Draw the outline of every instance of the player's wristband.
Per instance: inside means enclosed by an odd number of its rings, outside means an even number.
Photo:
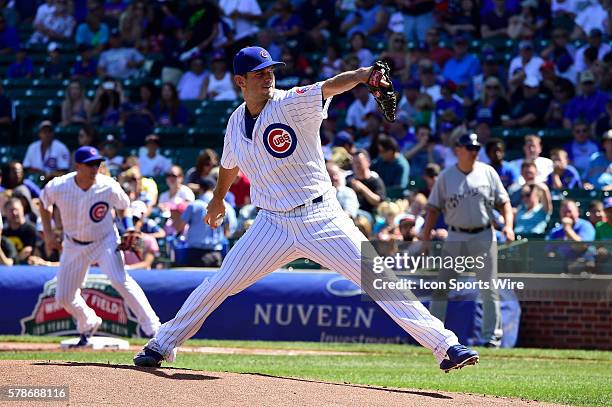
[[[134,225],[133,220],[131,216],[124,216],[122,219],[123,224],[124,228],[126,231],[130,231],[134,230]]]

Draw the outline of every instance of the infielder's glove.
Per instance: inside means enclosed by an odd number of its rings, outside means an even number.
[[[144,240],[142,236],[142,232],[136,231],[128,231],[123,235],[121,237],[121,241],[117,248],[117,251],[132,251],[136,255],[139,260],[143,260],[144,248],[145,250]]]
[[[390,75],[390,68],[386,62],[379,60],[374,63],[374,64],[366,84],[370,92],[374,97],[377,103],[379,109],[387,121],[394,122],[396,118],[397,102],[398,96],[393,87]]]

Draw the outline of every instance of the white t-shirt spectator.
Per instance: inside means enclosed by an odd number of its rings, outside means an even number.
[[[172,163],[170,159],[160,154],[159,152],[152,158],[148,156],[145,149],[145,151],[139,154],[139,167],[142,175],[146,177],[150,177],[162,175],[169,171],[172,165]]]
[[[178,96],[180,100],[191,100],[199,98],[201,88],[204,81],[208,73],[204,72],[198,75],[191,71],[186,71],[181,77],[179,81],[177,86]]]
[[[346,124],[361,130],[365,127],[366,121],[364,116],[368,113],[377,111],[377,107],[376,102],[373,96],[370,93],[368,96],[368,100],[364,106],[361,101],[357,99],[351,104],[347,110],[346,120]]]
[[[220,0],[219,5],[226,17],[230,17],[233,12],[237,11],[240,13],[259,16],[263,13],[257,1],[258,0]],[[235,40],[240,40],[246,37],[252,36],[258,33],[259,29],[254,23],[244,18],[240,17],[230,20],[233,22],[235,34]]]
[[[566,0],[560,3],[559,0],[552,0],[551,6],[551,10],[554,15],[557,12],[563,12],[568,13],[577,14],[578,10],[577,3],[576,5],[576,0]]]
[[[144,61],[144,57],[139,51],[134,48],[114,48],[103,52],[100,54],[99,67],[103,68],[107,75],[113,78],[120,79],[125,79],[137,74],[140,70],[137,68],[131,68],[127,66],[129,61],[139,62]]]
[[[238,98],[232,79],[232,75],[226,71],[224,75],[221,79],[216,79],[213,74],[209,74],[208,79],[208,88],[207,90],[209,95],[214,94],[211,99],[216,101],[229,100],[229,101],[234,100]]]
[[[553,163],[551,159],[544,157],[537,157],[535,160],[535,164],[537,169],[537,173],[536,182],[546,182],[547,178],[553,171]],[[521,167],[523,163],[524,159],[518,159],[511,161],[511,165],[514,165],[520,174]],[[521,186],[525,183],[524,177],[520,176],[518,181]]]
[[[607,32],[606,31],[605,23],[607,19],[607,14],[606,10],[602,7],[599,1],[592,1],[590,5],[579,12],[575,20],[575,23],[580,26],[586,35],[589,35],[590,31],[595,28],[599,29],[603,32]]]
[[[587,69],[584,59],[584,53],[590,46],[587,44],[576,51],[574,66],[577,73],[582,72]],[[605,55],[612,50],[609,44],[602,42],[598,50],[598,60],[602,60]]]
[[[183,202],[191,202],[195,200],[195,196],[193,192],[190,188],[185,185],[181,185],[178,190],[176,194],[172,197],[170,197],[170,190],[166,191],[161,194],[159,200],[159,204],[172,203],[177,204]]]
[[[49,1],[45,3],[44,3],[37,8],[37,10],[33,25],[35,25],[39,23],[42,23],[48,15],[52,14],[55,10],[55,6],[51,4],[53,2]]]
[[[421,93],[426,93],[430,96],[431,96],[434,102],[434,103],[441,99],[442,98],[441,91],[441,86],[437,83],[429,87],[421,86],[421,90],[420,88]]]
[[[29,145],[23,162],[23,168],[32,168],[40,170],[47,174],[51,173],[58,170],[68,170],[70,166],[70,154],[68,148],[61,142],[54,139],[49,147],[43,156],[41,148],[41,141],[39,140],[34,142]]]
[[[513,58],[510,64],[508,75],[510,79],[518,69],[522,69],[527,77],[534,77],[538,79],[538,81],[542,81],[542,75],[540,69],[541,65],[544,63],[543,59],[538,56],[534,56],[530,59],[526,65],[523,65],[523,61],[520,55]]]
[[[76,23],[73,17],[67,14],[63,15],[56,15],[54,10],[52,13],[45,14],[40,23],[47,29],[65,38],[69,38],[71,35]],[[43,33],[39,31],[34,31],[30,40],[31,43],[47,43],[50,39]]]

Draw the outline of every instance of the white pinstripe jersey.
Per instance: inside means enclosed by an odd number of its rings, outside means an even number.
[[[245,121],[245,103],[241,104],[230,116],[225,136],[221,165],[225,168],[231,169],[237,166],[245,173],[251,183],[251,201],[255,206],[272,211],[288,211],[321,195],[332,187],[326,168],[320,142],[319,131],[323,119],[327,118],[327,111],[331,98],[327,99],[323,105],[321,82],[312,85],[285,90],[275,90],[272,98],[268,101],[255,122],[251,140],[247,135]]]
[[[76,171],[63,176],[55,178],[48,183],[43,190],[40,197],[45,207],[55,204],[60,211],[65,234],[80,241],[99,241],[111,233],[116,233],[116,229],[111,212],[111,208],[122,209],[128,208],[130,202],[128,197],[117,182],[113,179],[101,174],[97,174],[95,183],[86,192],[76,185]]]

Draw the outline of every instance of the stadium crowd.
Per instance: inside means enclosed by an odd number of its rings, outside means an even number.
[[[60,254],[45,252],[37,204],[41,188],[55,176],[71,171],[76,147],[95,144],[107,159],[100,171],[116,178],[131,199],[135,225],[146,234],[146,255],[142,260],[126,254],[127,267],[219,266],[231,242],[247,230],[257,211],[249,202],[249,180],[239,175],[227,198],[227,216],[222,228],[213,230],[201,222],[216,182],[220,150],[200,139],[197,160],[180,166],[165,154],[168,140],[157,128],[188,129],[200,114],[189,107],[192,101],[241,103],[240,93],[232,81],[231,63],[235,52],[247,44],[264,46],[274,59],[287,64],[275,71],[278,89],[306,85],[384,58],[392,67],[394,84],[401,95],[396,123],[384,122],[365,85],[334,99],[320,133],[327,168],[342,207],[368,238],[386,240],[416,241],[424,221],[428,194],[440,171],[455,164],[454,143],[465,132],[475,132],[482,146],[478,159],[496,168],[515,208],[515,232],[519,235],[570,241],[612,240],[612,105],[612,0],[484,0],[480,2],[468,0],[271,0],[98,1],[92,0],[0,1],[0,56],[11,61],[3,70],[0,92],[0,146],[28,145],[24,156],[2,160],[0,199],[3,223],[0,264],[56,265]],[[18,125],[10,89],[21,80],[61,80],[63,100],[54,115],[38,120],[31,133]],[[78,138],[73,146],[54,136],[62,128],[78,128]],[[445,240],[446,226],[441,218],[432,233],[436,239]],[[494,227],[500,231],[505,220],[498,215]],[[55,230],[61,235],[61,217],[55,217]],[[127,91],[129,80],[138,80],[139,85]],[[75,58],[65,58],[68,49],[75,50]],[[105,134],[108,127],[120,131]],[[598,256],[609,255],[602,247]]]

